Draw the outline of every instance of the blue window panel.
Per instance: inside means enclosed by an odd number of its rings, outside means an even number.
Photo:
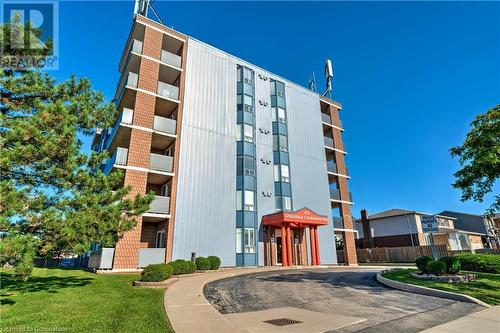
[[[253,113],[249,112],[243,112],[243,122],[245,123],[253,126],[254,124],[254,117]]]
[[[257,219],[256,214],[255,212],[251,212],[245,211],[244,214],[244,227],[251,227],[255,228],[257,224]]]
[[[244,266],[257,266],[257,254],[255,253],[245,253],[243,254],[244,258]]]
[[[289,165],[289,157],[288,152],[279,151],[275,151],[274,150],[273,155],[274,164],[280,164]]]
[[[287,135],[287,125],[283,123],[279,122],[273,122],[272,125],[273,134],[278,134]]]
[[[244,189],[247,190],[251,190],[256,191],[256,178],[252,176],[244,176]]]
[[[253,96],[253,90],[254,92],[253,86],[247,83],[244,83],[243,88],[243,93],[249,95],[249,96]]]
[[[243,92],[243,87],[242,82],[238,82],[237,85],[237,94],[242,94]]]
[[[243,253],[236,253],[236,266],[240,266],[239,267],[243,266]]]
[[[237,211],[236,214],[236,226],[237,228],[241,228],[243,227],[243,223],[244,215],[242,211]]]
[[[249,156],[255,157],[255,145],[252,143],[244,142],[244,155]]]
[[[279,182],[274,182],[275,194],[275,196],[279,196],[283,195],[281,193],[281,183]]]
[[[284,182],[280,182],[281,186],[281,195],[291,197],[291,184],[289,183]]]

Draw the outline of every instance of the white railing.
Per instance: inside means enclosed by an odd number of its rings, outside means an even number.
[[[162,50],[161,53],[161,61],[177,68],[181,68],[182,57],[181,59],[181,57],[177,55],[164,50]]]
[[[114,163],[115,165],[119,165],[126,166],[127,164],[128,153],[128,149],[127,148],[117,147],[116,152],[116,159]]]
[[[163,97],[171,99],[178,100],[179,96],[179,88],[175,86],[159,81],[157,87],[157,94]]]
[[[168,214],[169,211],[170,197],[156,196],[155,197],[150,205],[150,207],[148,211],[148,213],[159,214]]]
[[[142,54],[143,46],[143,45],[142,41],[136,40],[134,38],[132,45],[131,51],[135,53]]]
[[[164,263],[165,261],[165,257],[166,249],[164,248],[140,248],[139,251],[138,267],[143,268],[151,264],[157,264]]]
[[[176,132],[176,120],[159,116],[154,116],[154,129],[158,131],[163,132],[170,134],[175,134]]]
[[[150,161],[149,168],[152,170],[167,172],[172,172],[173,166],[173,157],[158,154],[150,153]]]

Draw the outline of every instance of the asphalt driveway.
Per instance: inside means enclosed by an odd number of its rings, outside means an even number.
[[[343,328],[334,332],[417,332],[458,318],[484,308],[476,304],[460,302],[439,298],[414,294],[387,288],[376,281],[376,270],[345,269],[333,268],[322,270],[301,270],[268,272],[238,276],[212,282],[204,286],[205,297],[223,314],[264,310],[283,307],[296,307],[314,311],[366,318],[364,322]]]

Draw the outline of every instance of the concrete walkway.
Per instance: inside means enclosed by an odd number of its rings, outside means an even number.
[[[246,325],[251,318],[242,318],[235,316],[228,316],[220,313],[208,302],[203,293],[203,288],[207,283],[217,280],[246,274],[284,270],[311,269],[322,269],[327,268],[332,269],[333,266],[296,266],[292,267],[265,267],[246,269],[231,269],[214,272],[208,272],[204,274],[180,279],[167,289],[165,296],[165,308],[170,322],[173,328],[176,333],[191,332],[253,332],[253,329],[245,329],[241,326],[244,322]],[[333,328],[338,328],[364,320],[363,318],[359,318],[344,316],[330,316],[330,320],[327,324],[324,320],[317,320],[320,318],[315,318],[319,328],[326,324]],[[274,315],[284,316],[282,309],[276,309],[277,313],[271,313]],[[338,270],[349,269],[358,269],[355,267],[338,267],[333,267]],[[376,267],[372,266],[368,269],[387,269],[387,266]],[[290,328],[289,327],[277,327],[276,332],[281,332],[285,328]],[[255,312],[255,319],[259,318],[264,314]],[[303,313],[299,315],[302,320],[307,317],[307,313]],[[362,271],[366,267],[359,267]],[[303,329],[303,333],[310,330]]]
[[[467,332],[494,333],[500,332],[500,306],[496,306],[469,315],[464,317],[423,331],[422,333],[444,333]]]

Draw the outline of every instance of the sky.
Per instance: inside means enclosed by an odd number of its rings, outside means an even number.
[[[166,25],[248,61],[305,87],[312,72],[316,73],[318,90],[323,90],[325,85],[322,73],[325,58],[332,58],[334,66],[333,98],[343,104],[341,117],[345,131],[343,137],[348,154],[346,160],[352,178],[349,182],[354,201],[353,216],[359,216],[359,211],[364,208],[373,213],[392,208],[403,208],[434,213],[448,210],[482,214],[492,200],[490,194],[483,203],[460,202],[460,192],[452,188],[453,174],[459,167],[457,160],[450,157],[449,148],[462,143],[474,117],[500,103],[500,3],[431,2],[220,2],[157,1],[155,6]],[[72,74],[89,78],[94,88],[101,91],[111,101],[119,75],[117,66],[132,23],[133,1],[62,1],[59,6],[60,69],[51,73],[61,81]],[[84,150],[89,150],[90,138],[85,138]],[[500,193],[500,185],[496,184],[494,193]]]

